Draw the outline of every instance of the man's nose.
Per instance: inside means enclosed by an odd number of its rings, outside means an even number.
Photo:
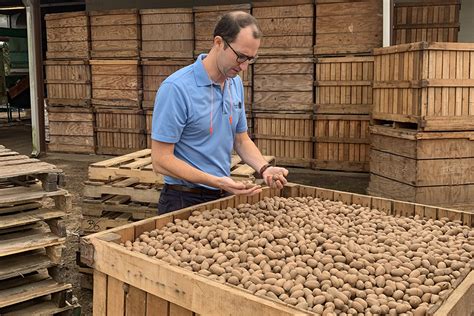
[[[241,70],[242,71],[248,70],[247,69],[249,65],[249,61],[248,60],[244,62],[239,65],[239,67]]]

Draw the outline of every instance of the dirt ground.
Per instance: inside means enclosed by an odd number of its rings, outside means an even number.
[[[64,282],[73,284],[73,292],[81,305],[83,315],[92,315],[92,291],[81,288],[78,268],[76,264],[76,251],[78,251],[80,221],[82,208],[81,197],[84,186],[83,182],[87,180],[87,172],[89,164],[109,158],[109,156],[69,154],[49,153],[39,159],[54,164],[65,172],[66,184],[65,188],[72,197],[72,209],[68,212],[66,219],[68,235],[64,252],[64,261],[63,272]],[[369,179],[368,174],[360,173],[325,172],[299,168],[289,168],[290,173],[288,179],[292,182],[357,193],[365,193]],[[0,144],[27,156],[31,153],[31,130],[29,126],[20,125],[8,127],[0,127]]]

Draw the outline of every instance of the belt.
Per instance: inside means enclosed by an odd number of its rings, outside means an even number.
[[[224,196],[227,192],[223,190],[215,190],[203,188],[191,188],[186,186],[180,185],[164,184],[164,188],[165,188],[176,191],[192,193],[208,195],[220,196]]]

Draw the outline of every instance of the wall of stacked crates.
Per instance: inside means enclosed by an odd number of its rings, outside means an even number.
[[[252,13],[258,20],[264,34],[259,52],[260,59],[242,74],[245,90],[246,109],[250,134],[263,154],[275,156],[279,164],[288,166],[311,167],[315,169],[346,171],[369,171],[369,125],[373,104],[374,61],[373,50],[382,46],[382,1],[376,0],[353,1],[343,0],[297,0],[234,5],[204,6],[189,8],[130,10],[52,14],[46,16],[48,50],[45,64],[46,70],[47,100],[51,132],[50,151],[95,153],[116,155],[136,151],[150,146],[151,117],[155,95],[160,84],[169,74],[190,63],[201,53],[209,50],[212,44],[212,31],[219,15],[230,10],[242,10]],[[394,11],[394,44],[407,43],[415,41],[456,41],[459,28],[459,1],[396,4]]]

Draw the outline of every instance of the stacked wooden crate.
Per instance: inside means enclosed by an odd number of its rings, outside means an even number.
[[[340,0],[322,1],[316,1],[315,44],[314,48],[315,60],[315,83],[314,132],[314,158],[312,166],[315,169],[345,171],[368,171],[369,151],[369,117],[372,107],[373,58],[371,54],[372,48],[382,46],[382,2],[375,0],[354,1]]]
[[[252,111],[254,126],[254,142],[264,154],[276,156],[279,164],[291,166],[309,167],[313,157],[312,143],[313,131],[312,113],[314,101],[314,62],[313,58],[314,18],[314,5],[312,1],[298,1],[291,5],[282,1],[255,2],[252,9],[252,13],[257,19],[264,35],[259,52],[260,57],[254,65],[253,83],[254,87]]]
[[[162,82],[170,75],[181,68],[193,63],[194,34],[194,20],[192,8],[180,8],[176,9],[148,9],[140,10],[141,22],[141,32],[142,48],[140,53],[143,72],[143,102],[142,104],[146,118],[147,147],[151,149],[151,127],[154,104],[157,91]]]
[[[0,286],[0,315],[50,315],[66,311],[80,313],[80,307],[76,303],[71,291],[72,285],[63,282],[60,274],[62,251],[66,242],[66,228],[63,220],[70,205],[70,198],[66,191],[59,187],[63,182],[63,173],[53,165],[23,156],[0,145]],[[43,199],[52,198],[55,204],[53,208],[44,207]]]
[[[139,57],[141,42],[140,17],[137,9],[126,9],[122,10],[96,11],[90,12],[91,51],[92,102],[96,115],[96,126],[97,148],[96,153],[117,155],[132,152],[146,147],[145,126],[145,118],[141,107],[142,95],[142,75]]]
[[[421,41],[450,42],[457,42],[460,26],[459,22],[460,0],[436,0],[432,1],[394,2],[393,23],[394,27],[392,43],[395,45]]]
[[[195,42],[194,51],[194,58],[197,58],[200,54],[209,52],[213,44],[213,38],[214,28],[220,17],[227,12],[236,11],[241,11],[251,13],[251,7],[250,3],[242,3],[244,4],[228,5],[220,5],[198,6],[193,7],[194,17],[194,38]],[[239,74],[243,82],[244,88],[244,102],[249,130],[248,131],[251,137],[253,134],[252,108],[253,94],[253,65],[248,65],[247,69]]]
[[[89,27],[89,16],[84,12],[73,12],[71,13],[49,14],[45,15],[47,40],[47,59],[44,63],[46,80],[47,100],[50,129],[50,139],[47,150],[61,152],[95,153],[94,120],[94,115],[90,106],[91,92],[91,77],[89,61],[89,48],[90,44]]]
[[[374,106],[373,115],[371,162],[371,175],[369,191],[373,194],[403,199],[419,203],[430,203],[440,205],[474,205],[474,179],[472,169],[474,158],[473,152],[474,114],[472,107],[474,103],[474,74],[472,70],[474,66],[474,45],[469,43],[421,43],[405,44],[375,50]]]

